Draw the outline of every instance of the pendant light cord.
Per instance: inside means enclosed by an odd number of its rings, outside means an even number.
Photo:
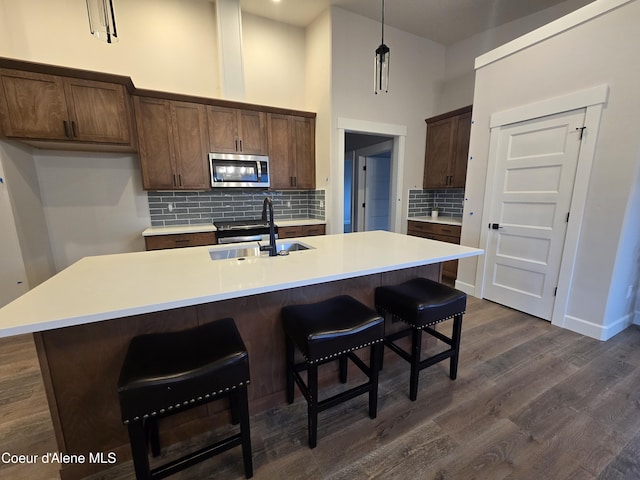
[[[384,15],[385,11],[384,4],[385,0],[382,0],[382,44],[384,44]]]

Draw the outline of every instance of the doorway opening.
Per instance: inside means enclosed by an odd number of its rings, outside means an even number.
[[[345,132],[344,169],[344,234],[358,231],[391,230],[390,220],[392,180],[393,137],[381,135],[374,135],[350,132]]]

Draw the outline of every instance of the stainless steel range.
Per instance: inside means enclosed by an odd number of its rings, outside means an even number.
[[[260,219],[248,219],[244,220],[228,220],[214,221],[213,223],[217,230],[216,235],[218,244],[223,244],[256,241],[264,241],[269,242],[269,225],[268,221]],[[277,238],[277,226],[274,225],[275,232]]]

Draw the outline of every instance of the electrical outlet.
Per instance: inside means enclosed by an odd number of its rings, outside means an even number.
[[[319,205],[321,209],[324,208],[324,201],[321,200],[319,203]]]
[[[633,285],[629,285],[626,297],[627,299],[631,297],[633,293]]]
[[[287,201],[287,208],[291,208],[291,201]]]
[[[174,207],[175,206],[171,203],[169,203],[168,206],[168,211],[171,212],[173,211]]]

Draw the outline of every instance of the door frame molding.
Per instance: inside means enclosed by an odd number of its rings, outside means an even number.
[[[492,114],[490,120],[491,131],[485,192],[481,225],[488,224],[491,218],[491,196],[496,178],[496,158],[499,136],[503,127],[511,124],[584,108],[585,112],[585,134],[581,145],[571,201],[571,213],[567,227],[560,266],[556,297],[554,303],[551,324],[565,328],[567,305],[572,284],[581,229],[584,217],[587,193],[595,152],[602,113],[608,98],[609,87],[605,84]],[[474,297],[484,298],[485,256],[479,256],[476,273]],[[480,244],[486,249],[488,244],[488,229],[481,228]]]
[[[337,146],[338,150],[332,158],[331,167],[332,177],[338,180],[332,188],[331,211],[331,224],[329,233],[343,233],[344,219],[344,176],[345,132],[379,135],[385,135],[393,137],[390,198],[392,203],[389,214],[389,227],[391,231],[402,232],[402,205],[404,170],[406,137],[407,133],[407,126],[338,117],[337,122]]]

